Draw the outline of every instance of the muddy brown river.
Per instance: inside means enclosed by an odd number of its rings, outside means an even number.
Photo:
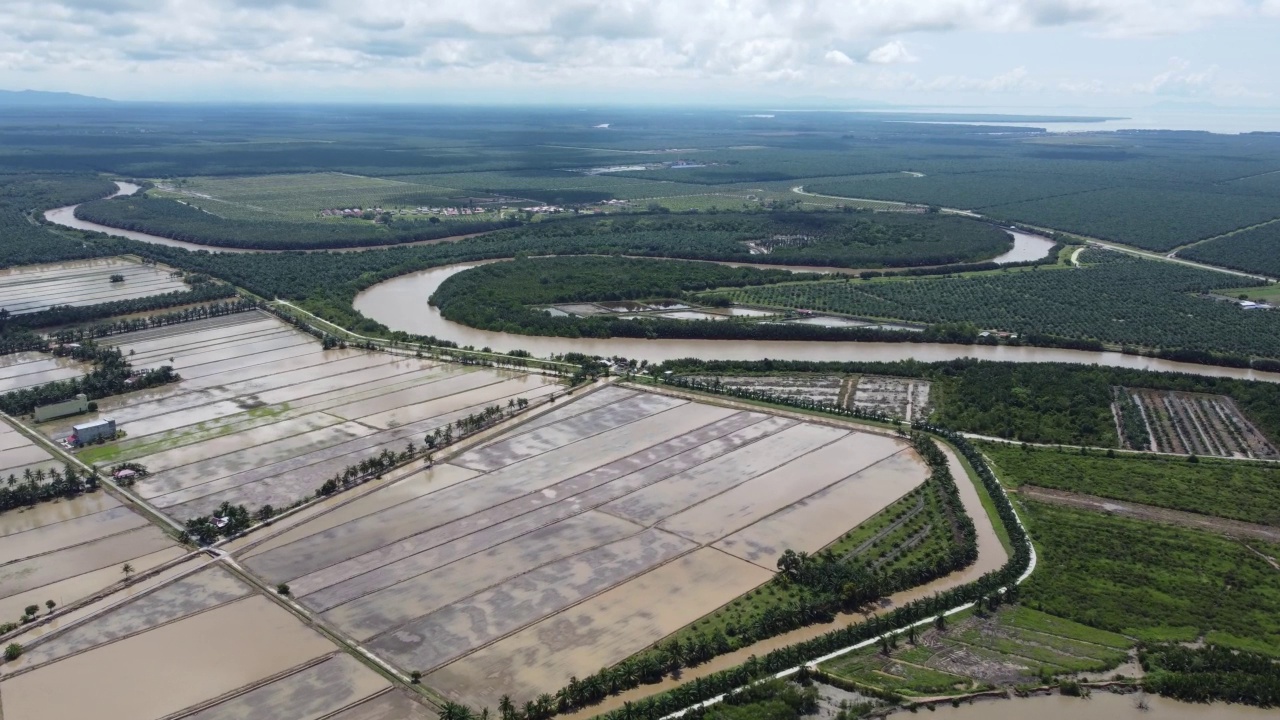
[[[918,713],[922,717],[927,715],[938,720],[1024,720],[1029,717],[1038,720],[1120,720],[1144,718],[1152,720],[1259,720],[1276,717],[1276,711],[1225,703],[1201,704],[1182,703],[1152,695],[1120,695],[1100,689],[1085,699],[1054,695],[1011,700],[980,701],[955,708],[945,703],[939,704],[934,712]],[[1147,709],[1138,707],[1139,697],[1146,699]],[[892,718],[908,718],[908,713],[895,713]]]
[[[652,340],[624,338],[584,339],[517,335],[476,329],[446,320],[426,301],[447,277],[484,263],[461,263],[403,275],[377,285],[357,295],[354,308],[393,329],[450,340],[462,346],[489,347],[495,351],[526,350],[539,357],[572,352],[660,361],[683,358],[734,360],[893,361],[912,359],[929,362],[967,358],[1011,362],[1065,362],[1280,382],[1280,373],[1182,363],[1114,352],[1096,352],[1046,348],[918,343],[781,341]]]
[[[497,351],[522,349],[540,357],[573,352],[648,360],[654,362],[683,358],[736,360],[893,361],[911,359],[929,362],[966,358],[1011,362],[1065,362],[1275,382],[1280,382],[1280,373],[1190,364],[1109,352],[1002,346],[975,346],[926,343],[775,341],[649,340],[618,338],[603,340],[526,336],[480,330],[445,320],[426,300],[446,278],[480,263],[462,263],[413,273],[386,281],[357,295],[354,308],[391,328],[452,341],[462,346],[489,347]],[[48,221],[76,229],[96,231],[146,242],[213,252],[264,252],[201,246],[143,233],[121,230],[77,219],[74,205],[46,211]],[[1052,243],[1040,236],[1014,232],[1015,247],[994,261],[1006,263],[1041,257]],[[117,181],[119,189],[112,197],[134,194],[140,189],[136,184]]]

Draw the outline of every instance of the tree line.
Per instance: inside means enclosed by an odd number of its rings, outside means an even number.
[[[271,250],[315,250],[409,243],[513,227],[519,223],[514,220],[451,222],[433,222],[422,220],[399,220],[389,225],[356,224],[341,221],[304,223],[265,219],[245,220],[224,218],[171,199],[128,196],[84,203],[76,209],[76,218],[119,229],[141,232],[186,242],[217,247]]]
[[[26,468],[21,476],[10,473],[4,483],[0,485],[0,512],[33,505],[45,501],[56,499],[68,499],[99,488],[98,478],[92,473],[83,473],[67,462],[60,472],[57,468],[43,469]]]
[[[100,346],[91,341],[79,344],[57,346],[52,352],[55,356],[72,358],[92,365],[92,369],[84,376],[12,391],[0,395],[0,410],[13,416],[30,414],[37,407],[72,399],[78,394],[84,394],[91,400],[175,382],[181,377],[168,365],[136,373],[118,348]]]

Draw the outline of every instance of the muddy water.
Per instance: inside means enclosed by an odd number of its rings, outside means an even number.
[[[938,720],[1024,720],[1031,717],[1040,720],[1080,720],[1144,718],[1155,720],[1259,720],[1276,717],[1276,711],[1221,703],[1207,705],[1181,703],[1156,696],[1143,695],[1149,706],[1148,711],[1137,707],[1139,695],[1119,695],[1104,691],[1095,691],[1088,700],[1057,695],[1031,697],[1026,699],[983,701],[954,708],[947,704],[939,704],[935,712],[926,714]],[[903,713],[894,717],[909,717]]]
[[[979,558],[972,566],[923,586],[891,596],[885,610],[971,582],[986,573],[1004,566],[1009,555],[1002,545],[973,485],[956,455],[948,446],[942,445],[966,512],[973,519],[977,535]],[[633,702],[641,698],[665,691],[696,678],[701,677],[742,664],[752,655],[761,656],[771,651],[796,644],[849,624],[864,622],[868,616],[843,614],[830,623],[815,625],[792,631],[716,658],[696,668],[685,670],[679,682],[668,678],[659,683],[627,691],[610,697],[600,704],[567,716],[567,720],[584,720],[620,707],[626,702]],[[460,663],[442,669],[447,671]]]
[[[100,720],[140,720],[158,718],[266,677],[331,651],[334,646],[263,596],[255,596],[89,651],[5,681],[0,687],[5,720],[49,720],[55,718],[96,718]]]
[[[429,675],[424,682],[449,697],[479,707],[495,707],[501,695],[509,693],[520,703],[550,689],[562,687],[571,676],[582,677],[631,655],[701,616],[708,607],[717,607],[768,580],[771,572],[706,547],[662,566],[484,648]],[[646,694],[653,692],[653,686],[645,686]]]
[[[1018,231],[1007,231],[1014,238],[1014,246],[1007,252],[990,260],[998,264],[1006,264],[1038,260],[1046,257],[1054,245],[1054,241],[1042,236]]]
[[[354,307],[365,315],[398,330],[450,340],[464,346],[489,347],[497,351],[524,349],[539,357],[575,352],[643,359],[655,362],[688,357],[730,360],[893,361],[912,359],[928,362],[968,358],[1009,362],[1056,362],[1086,364],[1280,382],[1280,373],[1180,363],[1119,353],[1024,347],[955,345],[935,343],[828,342],[802,341],[649,340],[617,338],[602,340],[517,335],[476,329],[445,320],[427,300],[446,278],[482,263],[462,263],[400,276],[370,288],[356,296]]]

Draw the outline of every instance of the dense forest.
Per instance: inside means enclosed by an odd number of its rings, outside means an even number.
[[[1244,365],[1250,356],[1280,358],[1280,314],[1243,311],[1236,304],[1199,296],[1248,282],[1239,277],[1162,262],[1146,260],[1113,251],[1089,249],[1080,258],[1088,267],[989,274],[965,277],[862,282],[824,282],[741,289],[724,293],[734,301],[927,323],[966,322],[988,329],[1024,334],[1039,333],[1150,348],[1173,348],[1240,356]]]
[[[1112,386],[1223,394],[1232,397],[1252,422],[1273,441],[1280,439],[1280,384],[1174,373],[1162,373],[1102,366],[1055,363],[1006,363],[966,359],[933,363],[910,360],[897,362],[705,361],[690,358],[652,366],[650,371],[657,375],[669,370],[676,374],[701,376],[772,375],[783,373],[844,374],[875,374],[930,379],[934,384],[936,410],[929,421],[955,430],[1038,443],[1114,447],[1117,441],[1110,408]]]
[[[81,219],[116,228],[147,233],[182,241],[219,247],[278,250],[322,249],[401,244],[494,230],[514,226],[516,221],[473,221],[465,223],[395,219],[388,223],[376,225],[357,220],[308,223],[268,220],[236,220],[224,218],[177,201],[168,199],[129,196],[88,202],[76,208],[76,216]]]
[[[104,196],[115,189],[114,184],[103,178],[87,175],[21,174],[17,175],[0,175],[0,268],[69,259],[107,255],[110,251],[78,240],[52,233],[35,223],[31,217],[39,210],[72,204]]]
[[[939,325],[918,333],[868,328],[832,328],[810,325],[753,322],[749,320],[695,321],[657,317],[627,317],[623,314],[605,313],[585,317],[555,316],[535,306],[549,303],[682,298],[688,293],[715,287],[742,287],[817,278],[811,274],[795,274],[788,271],[730,267],[713,263],[589,256],[525,258],[468,269],[446,279],[430,299],[446,319],[479,328],[519,334],[601,338],[617,337],[657,338],[805,340],[871,340],[895,342],[975,342],[978,331],[973,327]]]
[[[1225,237],[1194,245],[1179,251],[1177,256],[1211,264],[1280,278],[1280,221],[1265,225]]]

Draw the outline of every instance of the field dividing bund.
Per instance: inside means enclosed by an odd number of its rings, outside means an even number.
[[[15,315],[41,311],[56,305],[84,306],[187,290],[188,286],[179,278],[171,277],[169,270],[120,258],[101,259],[19,267],[0,270],[0,307]],[[123,276],[123,281],[111,282],[114,275]]]
[[[440,464],[318,515],[243,553],[240,563],[268,584],[287,583],[294,597],[321,621],[406,672],[420,671],[431,688],[450,700],[492,708],[505,693],[519,704],[630,656],[773,577],[775,555],[763,557],[774,546],[815,552],[925,481],[926,467],[903,440],[882,433],[841,428],[609,385],[564,404]],[[714,546],[736,536],[735,552],[747,547],[761,556],[756,563]]]
[[[186,552],[159,528],[148,523],[146,518],[101,489],[74,497],[52,500],[0,513],[0,623],[17,622],[27,606],[36,605],[43,611],[49,599],[60,608],[92,595],[122,580],[121,565],[129,562],[140,574],[181,556]],[[48,471],[61,468],[63,464],[4,422],[0,427],[0,463],[11,466],[2,475],[14,474],[18,482],[26,482],[24,470],[11,464],[24,462],[27,469]]]
[[[40,352],[22,352],[9,355],[0,356],[0,393],[26,388],[50,382],[72,378],[86,374],[90,366],[70,358],[59,358]]]
[[[254,510],[268,504],[278,509],[311,496],[325,480],[387,450],[399,453],[410,443],[423,448],[425,435],[495,405],[505,407],[520,398],[532,401],[560,389],[558,382],[539,374],[449,364],[436,361],[354,349],[323,349],[317,340],[264,313],[252,312],[115,336],[108,340],[139,366],[172,364],[183,378],[177,383],[100,401],[100,416],[112,418],[127,436],[107,445],[83,450],[82,460],[103,465],[127,460],[142,464],[149,472],[133,488],[140,496],[179,521],[211,513],[225,501]],[[39,428],[51,437],[64,437],[72,421],[59,421]]]

